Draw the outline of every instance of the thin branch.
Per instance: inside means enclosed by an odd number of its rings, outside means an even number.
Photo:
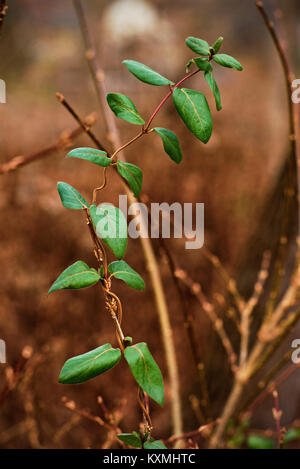
[[[258,274],[257,280],[254,286],[254,290],[252,295],[245,305],[241,313],[241,324],[240,328],[241,336],[240,359],[239,363],[241,367],[245,363],[248,356],[248,349],[250,330],[250,316],[258,302],[263,291],[265,282],[268,276],[270,264],[271,257],[271,253],[269,251],[265,251],[263,258],[261,268]]]
[[[97,138],[90,129],[90,125],[89,125],[84,121],[81,120],[81,119],[71,106],[69,104],[61,93],[57,92],[56,96],[59,101],[70,113],[79,124],[81,127],[93,141],[100,150],[106,151],[105,149]]]
[[[224,328],[223,322],[221,318],[219,318],[214,309],[214,307],[209,301],[206,296],[203,292],[199,283],[195,283],[187,274],[185,271],[181,270],[174,273],[186,286],[190,292],[199,302],[203,310],[209,318],[220,339],[223,346],[228,356],[229,361],[233,373],[236,373],[237,369],[237,357],[234,351],[230,340]]]
[[[163,238],[160,238],[161,247],[165,255],[173,280],[175,286],[178,293],[179,300],[181,305],[180,309],[183,315],[184,327],[186,331],[190,346],[194,363],[197,371],[201,392],[201,409],[206,418],[208,418],[210,413],[210,406],[208,390],[207,386],[205,368],[198,343],[199,343],[194,326],[193,317],[189,306],[187,306],[185,296],[178,274],[181,270],[176,265],[172,255]]]
[[[248,410],[252,414],[272,392],[276,389],[292,375],[299,367],[299,365],[293,364],[292,364],[284,370],[274,381],[270,381],[269,385],[267,386],[255,400],[251,405]]]
[[[72,144],[74,139],[76,138],[86,130],[81,127],[79,127],[71,131],[64,131],[59,138],[55,143],[36,152],[27,155],[21,156],[17,156],[4,163],[0,167],[0,175],[8,173],[28,164],[46,157],[50,156],[51,154],[64,149],[70,148]],[[92,126],[96,122],[97,118],[96,113],[92,113],[84,119],[85,126],[88,128]]]
[[[25,368],[28,361],[31,357],[33,352],[32,348],[29,346],[27,346],[22,349],[21,355],[15,367],[11,368],[9,367],[6,371],[6,383],[0,395],[0,407],[3,405],[10,392],[13,391],[22,376]]]
[[[196,437],[202,436],[206,438],[210,433],[212,429],[219,421],[219,419],[216,419],[216,420],[207,424],[201,426],[197,429],[190,432],[188,432],[178,436],[173,435],[166,440],[163,442],[170,443],[180,440],[183,440]]]
[[[282,445],[282,434],[280,420],[281,420],[282,412],[280,409],[279,404],[279,399],[277,390],[274,390],[273,393],[274,405],[274,409],[273,407],[272,411],[276,426],[277,439],[278,445],[278,449],[280,449]]]
[[[246,399],[241,408],[240,413],[241,415],[246,414],[251,414],[255,409],[254,403],[262,391],[269,383],[276,374],[290,361],[291,357],[291,352],[289,351],[284,355],[278,363],[268,371],[265,376],[258,381],[254,389],[251,393]],[[243,416],[241,419],[243,420]]]
[[[240,294],[237,288],[235,280],[229,275],[227,271],[222,264],[219,258],[214,254],[206,247],[203,247],[201,252],[217,271],[223,280],[229,293],[230,293],[234,300],[237,308],[240,313],[241,313],[245,305],[245,300]]]
[[[0,36],[1,36],[4,19],[8,8],[8,6],[6,5],[7,1],[5,0],[0,0]]]

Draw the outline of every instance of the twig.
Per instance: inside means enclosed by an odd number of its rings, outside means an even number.
[[[5,174],[9,172],[17,169],[22,166],[26,165],[32,162],[46,157],[57,151],[68,148],[72,145],[73,140],[76,138],[86,130],[81,127],[79,127],[70,132],[68,131],[63,132],[60,137],[55,143],[36,152],[23,156],[16,156],[0,166],[0,175]],[[97,119],[96,113],[92,113],[84,119],[84,123],[87,128],[93,126]]]
[[[4,19],[8,8],[8,6],[6,5],[7,1],[5,0],[0,0],[0,36],[1,36]]]
[[[200,426],[199,428],[193,431],[177,436],[174,435],[170,437],[166,440],[163,440],[167,443],[171,443],[180,440],[187,439],[199,436],[202,436],[207,437],[211,430],[219,421],[219,419],[216,419],[216,420],[205,425]]]
[[[227,289],[233,298],[238,311],[241,313],[245,305],[245,300],[240,294],[237,288],[235,280],[229,275],[227,271],[223,266],[219,258],[215,254],[211,253],[207,247],[203,247],[201,251],[205,258],[209,261],[219,274],[225,283]]]
[[[179,375],[172,329],[169,317],[169,313],[159,269],[152,247],[151,242],[148,238],[140,238],[143,250],[150,276],[159,317],[159,321],[162,333],[168,371],[172,396],[171,401],[173,430],[175,434],[182,434],[182,416],[180,394]],[[86,55],[91,73],[96,89],[97,95],[103,111],[108,134],[108,138],[112,143],[114,151],[121,147],[120,136],[115,121],[114,117],[109,108],[106,99],[107,92],[105,84],[104,73],[98,62],[95,51],[90,36],[82,5],[80,0],[73,0],[77,13],[86,50]],[[130,203],[135,202],[135,199],[126,185],[125,186]],[[125,160],[124,155],[120,151],[119,158]]]
[[[274,409],[273,407],[272,411],[276,426],[278,449],[280,449],[282,445],[282,435],[280,422],[282,414],[282,412],[279,407],[279,399],[277,390],[274,390],[273,393],[274,405]]]
[[[250,414],[255,410],[254,402],[258,396],[266,387],[274,376],[290,361],[291,357],[291,351],[287,352],[275,366],[271,368],[265,376],[259,380],[254,389],[251,393],[246,399],[240,411],[241,415],[245,413]],[[243,417],[240,418],[243,419]]]
[[[206,379],[205,368],[198,345],[199,341],[196,335],[194,325],[192,314],[190,311],[190,307],[186,304],[186,299],[177,273],[181,271],[176,265],[172,255],[164,240],[160,238],[161,247],[165,255],[179,298],[181,307],[180,308],[183,315],[184,325],[188,337],[192,355],[199,379],[201,391],[201,407],[205,417],[209,417],[210,411],[210,405]]]
[[[242,366],[246,361],[248,354],[248,347],[250,331],[250,316],[258,302],[263,290],[265,282],[268,276],[270,264],[271,254],[269,251],[265,251],[263,258],[261,268],[258,274],[257,280],[254,286],[254,290],[252,295],[243,308],[241,314],[241,325],[240,329],[241,335],[240,360],[240,366]]]
[[[80,117],[78,115],[65,99],[65,98],[61,93],[57,92],[56,96],[59,101],[70,113],[79,124],[81,127],[94,142],[98,148],[104,151],[106,151],[105,150],[101,143],[90,129],[90,125],[89,125],[84,121],[82,121]]]
[[[112,423],[103,419],[99,416],[96,416],[92,414],[87,410],[79,408],[73,400],[68,400],[64,395],[62,398],[62,402],[66,408],[87,419],[94,422],[100,426],[114,433],[115,437],[120,444],[124,447],[126,447],[123,442],[117,439],[117,434],[122,432],[122,430],[114,423]]]
[[[270,382],[266,389],[261,393],[251,405],[249,408],[249,412],[252,413],[259,407],[262,403],[273,391],[276,387],[276,389],[299,368],[299,365],[293,364],[292,364],[284,370],[278,377],[276,380]]]
[[[214,309],[213,305],[209,301],[206,296],[203,292],[199,283],[196,283],[189,277],[185,271],[181,270],[174,273],[186,286],[190,292],[199,302],[202,308],[209,318],[219,337],[224,348],[227,353],[230,365],[233,373],[236,373],[237,369],[237,357],[234,351],[230,340],[224,328],[223,322],[221,318],[219,318]]]
[[[21,377],[25,367],[29,359],[31,358],[33,351],[32,347],[27,346],[22,349],[21,355],[15,367],[7,369],[6,377],[7,381],[0,395],[0,407],[3,405],[6,399],[9,394],[16,386]]]

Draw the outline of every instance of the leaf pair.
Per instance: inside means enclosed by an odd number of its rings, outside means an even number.
[[[125,253],[127,245],[127,223],[122,211],[118,208],[110,204],[101,204],[98,208],[94,205],[90,206],[77,190],[70,185],[64,182],[59,182],[57,187],[63,205],[68,208],[80,210],[89,208],[90,215],[94,224],[97,234],[119,259],[123,257]]]
[[[48,292],[49,294],[55,291],[65,289],[83,289],[95,285],[101,278],[99,274],[95,269],[91,268],[85,263],[82,261],[77,261],[62,272],[62,273],[52,285]],[[123,280],[127,285],[137,290],[145,290],[145,284],[141,276],[135,271],[124,261],[115,261],[108,265],[108,269],[112,277]]]
[[[208,43],[204,40],[199,38],[191,37],[186,38],[186,44],[191,50],[197,54],[208,57],[211,57],[215,62],[224,67],[230,68],[234,68],[240,71],[243,70],[242,65],[234,58],[226,54],[218,54],[218,50],[219,51],[223,42],[223,38],[220,36],[211,48]],[[198,63],[201,64],[200,60]],[[193,60],[196,61],[196,59]]]
[[[64,182],[58,182],[57,188],[63,205],[67,208],[81,210],[90,207],[88,203],[78,191],[70,185]],[[107,153],[103,151],[97,149],[91,148],[76,148],[68,153],[67,157],[71,157],[86,160],[103,167],[106,167],[110,165],[111,159],[107,157]]]
[[[150,440],[143,443],[143,442],[139,433],[138,433],[134,431],[131,433],[126,433],[118,434],[117,436],[119,440],[130,446],[135,448],[154,449],[167,449],[165,445],[159,440],[155,440],[152,438],[148,439]]]
[[[115,349],[110,344],[106,344],[86,353],[72,358],[66,361],[61,371],[59,378],[59,382],[65,384],[75,384],[84,382],[97,376],[114,367],[119,361],[121,357],[121,352],[119,348]],[[162,406],[164,402],[164,388],[163,379],[159,368],[150,352],[146,343],[140,343],[125,348],[124,355],[126,360],[135,379],[141,388],[155,401]]]

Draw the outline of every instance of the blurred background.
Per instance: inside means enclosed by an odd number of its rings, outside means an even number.
[[[125,58],[141,61],[174,81],[184,76],[186,63],[193,55],[184,42],[187,36],[202,37],[212,44],[220,36],[224,37],[222,52],[235,56],[245,67],[242,73],[215,66],[216,77],[221,91],[223,110],[217,114],[211,93],[205,81],[196,76],[186,86],[206,93],[213,114],[214,130],[210,141],[206,146],[188,132],[169,101],[156,118],[156,125],[172,129],[179,137],[184,157],[179,168],[164,154],[160,139],[153,135],[136,143],[126,151],[127,160],[140,166],[144,173],[143,191],[155,202],[203,202],[205,206],[205,243],[222,261],[232,276],[236,275],[262,212],[266,198],[276,183],[288,149],[288,121],[284,81],[279,62],[267,31],[253,1],[222,0],[87,0],[84,4],[99,57],[105,71],[108,91],[123,93],[131,97],[142,116],[149,117],[166,92],[160,87],[151,87],[136,80],[121,63]],[[60,369],[66,359],[106,343],[115,341],[113,326],[97,289],[57,292],[47,297],[48,288],[65,267],[80,259],[93,266],[94,260],[89,237],[82,214],[62,207],[56,188],[57,181],[67,181],[89,199],[92,190],[101,180],[101,172],[85,162],[65,160],[65,152],[56,152],[51,156],[0,177],[0,263],[3,276],[0,283],[0,337],[7,343],[7,362],[10,367],[17,363],[24,345],[33,347],[32,364],[21,386],[10,393],[0,411],[0,448],[102,448],[106,439],[106,431],[88,420],[74,416],[61,402],[63,395],[95,414],[100,413],[96,396],[101,395],[111,410],[119,408],[122,430],[131,431],[137,428],[140,417],[133,380],[125,364],[83,385],[65,387],[57,382]],[[16,155],[29,154],[55,142],[63,131],[75,129],[76,123],[56,99],[55,92],[61,91],[82,117],[98,109],[93,86],[85,59],[78,23],[71,1],[10,0],[0,43],[0,78],[6,81],[8,103],[0,105],[0,165]],[[166,367],[151,286],[138,240],[130,240],[125,260],[144,277],[147,287],[146,292],[136,292],[116,282],[115,289],[123,301],[125,330],[136,342],[146,341],[165,375]],[[179,300],[168,268],[156,241],[154,247],[159,260],[169,307],[179,360],[185,431],[197,428],[199,417],[191,405],[191,396],[200,396],[188,342],[184,333]],[[189,299],[197,326],[199,343],[207,370],[209,389],[216,416],[223,405],[230,381],[226,359],[209,321],[196,303]],[[297,0],[266,1],[266,5],[273,18],[290,57],[296,76],[300,76],[300,6]],[[200,251],[186,251],[183,240],[166,240],[178,262],[216,303],[222,315],[222,284]],[[288,422],[300,415],[300,381],[296,376],[282,387],[283,422]],[[170,404],[166,381],[166,404],[163,410],[153,404],[152,412],[155,436],[162,438],[171,435]],[[110,174],[110,183],[100,196],[115,204],[123,188],[115,174]],[[272,426],[271,403],[267,401],[256,418],[257,425]],[[123,121],[118,121],[123,142],[136,135],[136,128]],[[105,142],[105,130],[101,116],[93,130]],[[73,146],[92,146],[87,136],[79,136]],[[7,367],[0,365],[0,387],[5,385]],[[247,268],[241,274],[247,283]]]

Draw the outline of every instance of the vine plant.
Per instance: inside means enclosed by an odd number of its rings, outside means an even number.
[[[60,372],[59,382],[65,384],[83,383],[107,371],[118,364],[123,355],[127,362],[132,374],[138,385],[138,402],[143,412],[144,424],[143,431],[121,434],[117,437],[129,446],[149,448],[165,448],[161,441],[156,441],[151,437],[152,425],[149,409],[149,397],[163,407],[164,401],[164,385],[162,375],[146,343],[133,344],[132,338],[123,332],[122,323],[122,308],[121,299],[111,290],[114,279],[123,280],[128,286],[138,290],[145,290],[145,283],[141,276],[123,260],[127,245],[127,224],[124,216],[120,209],[110,204],[102,203],[97,208],[97,193],[107,185],[107,169],[114,167],[131,189],[136,198],[141,192],[143,175],[141,169],[135,165],[122,161],[117,158],[119,152],[132,144],[141,137],[154,132],[161,138],[165,151],[174,162],[178,164],[182,161],[182,153],[178,139],[174,132],[160,127],[151,127],[152,122],[169,97],[173,96],[173,101],[178,114],[191,132],[203,143],[207,143],[212,133],[212,119],[209,106],[204,94],[198,91],[180,87],[187,80],[200,72],[204,72],[204,77],[212,91],[218,111],[222,109],[220,91],[213,75],[212,61],[224,67],[242,70],[241,64],[231,56],[219,53],[223,40],[222,36],[211,46],[204,40],[193,37],[188,37],[185,44],[198,56],[189,60],[186,66],[186,75],[176,84],[145,65],[133,60],[125,60],[123,63],[134,76],[143,82],[152,85],[169,87],[169,92],[156,108],[146,123],[140,115],[131,99],[120,93],[108,93],[107,100],[109,107],[117,117],[141,127],[138,134],[111,154],[103,150],[92,148],[76,148],[69,152],[67,156],[86,160],[104,168],[104,183],[93,190],[91,205],[75,188],[64,182],[58,182],[58,190],[63,206],[70,209],[82,210],[92,239],[97,268],[90,267],[83,261],[79,260],[64,270],[50,288],[48,293],[64,289],[80,289],[99,284],[103,292],[106,309],[114,322],[118,347],[114,347],[109,343],[100,346],[84,354],[68,359]],[[107,246],[117,259],[109,264]],[[196,68],[190,71],[191,66]]]

